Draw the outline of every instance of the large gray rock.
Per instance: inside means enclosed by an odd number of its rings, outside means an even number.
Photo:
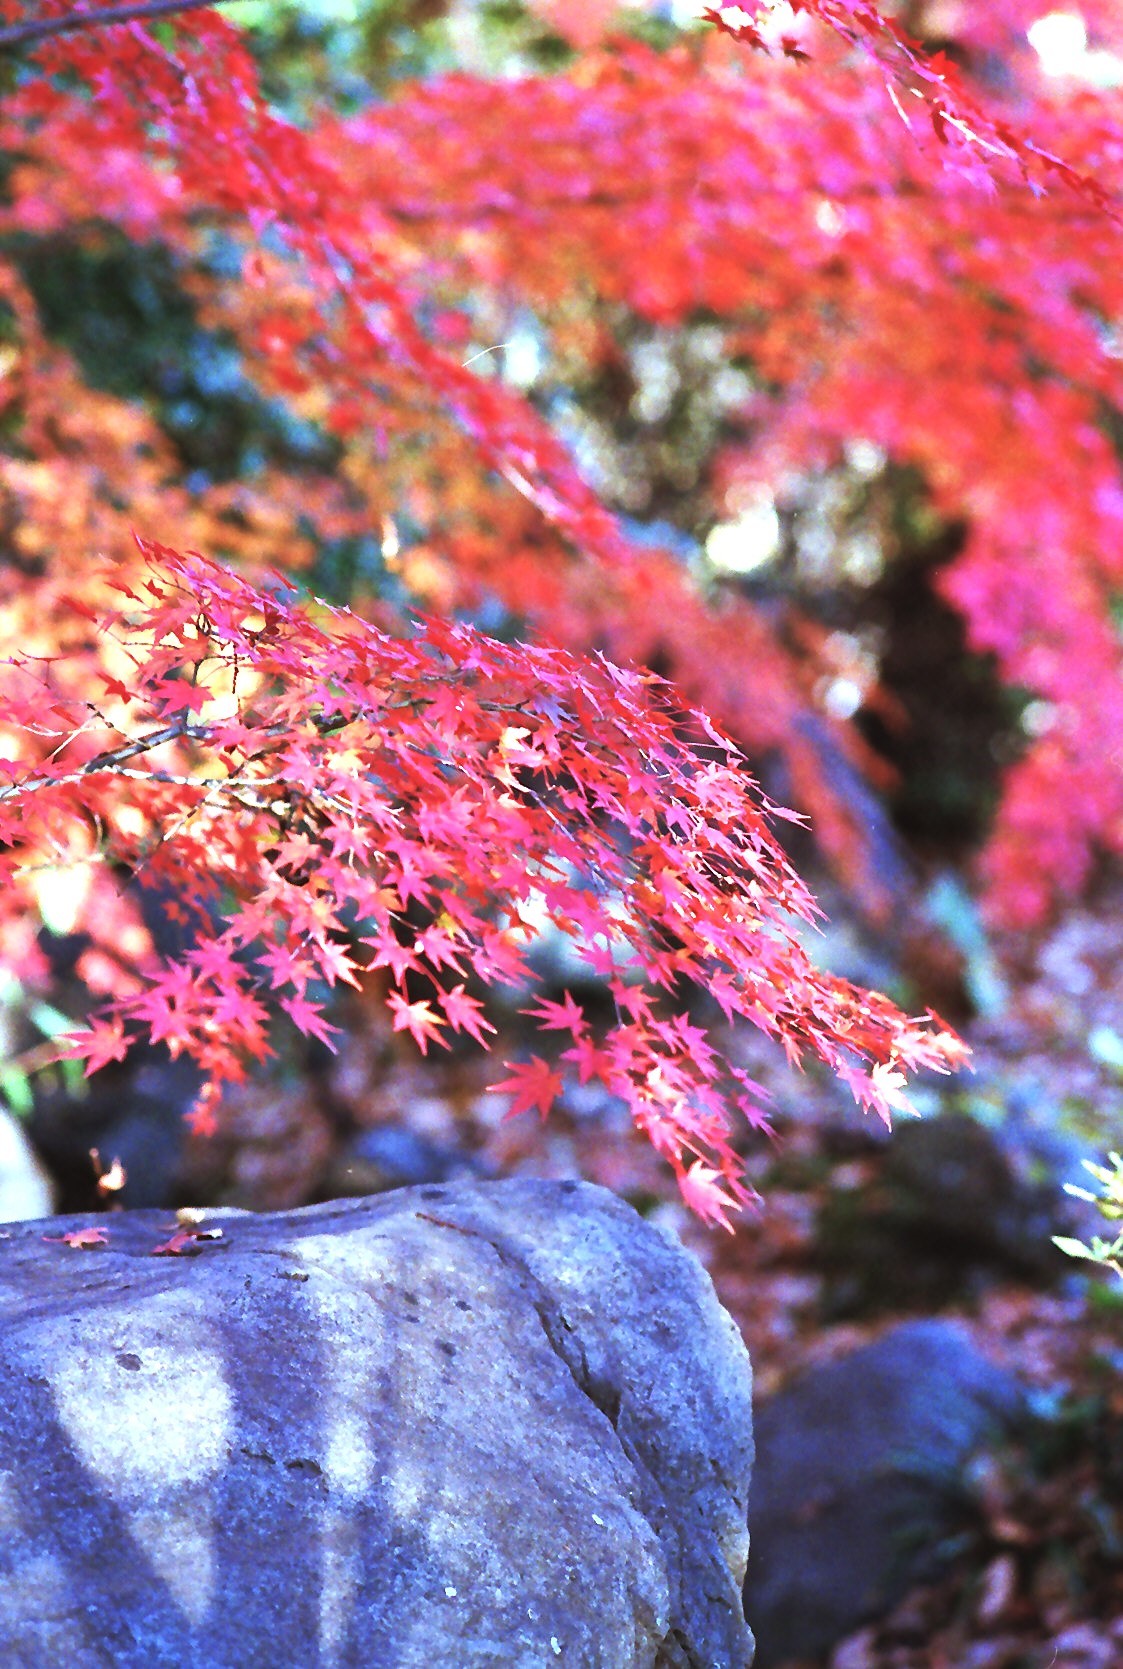
[[[963,1471],[972,1455],[1024,1413],[1024,1396],[1018,1380],[981,1356],[965,1329],[953,1322],[929,1318],[900,1324],[874,1342],[833,1363],[809,1369],[756,1410],[757,1459],[748,1517],[753,1540],[745,1602],[759,1642],[758,1669],[796,1659],[818,1659],[860,1624],[884,1612],[915,1583],[933,1575],[952,1548],[948,1541],[969,1519],[970,1497]]]
[[[0,1246],[0,1663],[19,1669],[486,1669],[743,1669],[753,1652],[741,1605],[752,1445],[748,1356],[697,1262],[606,1191],[580,1184],[515,1181],[428,1187],[270,1216],[208,1212],[222,1238],[189,1242],[188,1255],[153,1257],[169,1219],[147,1210],[103,1219],[109,1245],[88,1251],[42,1237],[77,1227],[76,1219],[12,1228]]]

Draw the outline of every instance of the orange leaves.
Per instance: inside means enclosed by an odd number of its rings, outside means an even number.
[[[346,123],[324,125],[348,173],[409,242],[436,287],[453,262],[465,287],[526,302],[563,357],[579,295],[594,290],[605,306],[582,316],[590,346],[581,372],[594,379],[624,358],[601,323],[617,308],[670,327],[708,312],[728,325],[724,351],[749,363],[753,396],[734,416],[732,445],[711,466],[778,496],[786,479],[815,473],[857,439],[922,472],[939,516],[966,526],[964,549],[939,582],[966,619],[972,646],[1000,656],[1002,677],[1067,715],[1052,739],[1072,774],[1101,783],[1073,818],[1043,784],[1033,807],[1000,819],[983,869],[996,914],[1029,923],[1080,883],[1098,845],[1118,852],[1123,771],[1110,740],[1123,727],[1123,696],[1108,592],[1119,589],[1123,525],[1118,459],[1102,414],[1123,407],[1123,373],[1104,326],[1123,312],[1119,228],[1104,210],[1120,188],[1118,113],[1093,89],[1041,97],[1024,61],[1009,68],[1021,115],[1010,119],[992,85],[979,92],[964,71],[926,55],[865,0],[806,5],[861,57],[820,52],[802,68],[744,53],[734,75],[722,57],[618,47],[583,59],[572,74],[493,83],[462,76],[424,84]],[[817,835],[847,886],[884,911],[860,818],[831,787],[812,729],[863,769],[869,757],[823,709],[815,653],[789,653],[747,604],[716,608],[662,552],[608,561],[592,539],[578,556],[481,496],[476,529],[460,516],[450,540],[466,601],[485,586],[570,648],[597,642],[617,659],[656,662],[752,750],[780,750]],[[958,29],[993,52],[997,20],[965,7]],[[1062,156],[1096,158],[1095,181],[1067,167]],[[908,127],[885,98],[883,77],[891,77]],[[1025,17],[1013,11],[1002,26],[1024,40]],[[999,885],[1005,868],[1028,878],[1015,892]]]
[[[988,172],[1012,166],[1039,192],[1047,183],[1061,183],[1103,212],[1119,212],[1101,183],[1040,144],[1016,120],[997,117],[970,90],[955,64],[943,53],[929,53],[872,0],[791,0],[792,11],[811,15],[874,62],[885,76],[888,89],[902,122],[909,128],[918,100],[940,145],[950,152],[949,163],[974,183],[984,183]],[[767,2],[758,9],[756,26],[740,6],[709,8],[703,15],[709,24],[755,49],[772,49],[767,17],[772,8]],[[808,58],[797,42],[781,36],[774,45],[788,57]]]
[[[207,327],[232,341],[260,391],[315,434],[326,461],[214,486],[194,479],[142,407],[91,391],[42,332],[15,273],[0,270],[11,328],[1,348],[8,449],[0,459],[7,565],[0,586],[0,622],[25,659],[5,668],[0,731],[0,910],[7,941],[33,956],[31,874],[48,862],[120,863],[195,911],[199,936],[180,964],[142,967],[76,1047],[93,1071],[145,1035],[197,1060],[210,1082],[197,1117],[211,1118],[220,1086],[267,1053],[273,1008],[330,1047],[329,992],[339,983],[384,987],[394,1028],[420,1047],[491,1039],[482,988],[527,979],[535,934],[562,933],[611,992],[614,1015],[601,1034],[571,993],[529,1011],[560,1052],[508,1069],[513,1105],[547,1111],[568,1068],[605,1083],[672,1166],[692,1207],[714,1222],[745,1197],[729,1116],[762,1123],[759,1099],[680,1008],[696,987],[776,1039],[793,1060],[820,1058],[875,1112],[903,1106],[907,1072],[959,1062],[951,1034],[814,970],[792,925],[814,911],[725,732],[762,753],[778,753],[841,874],[874,898],[860,812],[830,779],[830,749],[850,765],[868,759],[824,701],[822,650],[747,598],[751,577],[707,590],[703,540],[739,496],[781,516],[783,485],[862,442],[924,476],[936,513],[966,530],[939,583],[1009,684],[1033,691],[1032,744],[1010,777],[984,873],[1006,916],[1029,923],[1088,870],[1097,844],[1123,850],[1123,689],[1110,603],[1123,578],[1123,490],[1104,414],[1123,410],[1123,373],[1114,337],[1123,306],[1117,227],[1101,212],[1120,175],[1117,113],[1093,94],[1044,99],[1024,77],[1025,131],[946,63],[926,57],[867,0],[804,0],[791,36],[739,9],[734,31],[772,56],[692,41],[663,53],[625,42],[583,55],[568,74],[434,79],[347,119],[290,126],[263,100],[243,37],[210,11],[158,37],[144,27],[55,41],[7,93],[0,142],[18,161],[0,219],[7,242],[105,227],[167,244]],[[487,608],[559,647],[501,643],[442,619],[400,638],[328,607],[298,607],[269,566],[306,567],[330,540],[365,545],[359,602],[387,573],[433,610]],[[617,430],[658,431],[656,396],[691,419],[657,438],[663,479],[605,466],[595,408],[616,402]],[[706,349],[709,383],[692,388],[668,352],[661,389],[640,363],[675,332]],[[680,516],[679,549],[629,543],[607,505],[612,495],[639,515]],[[130,527],[245,564],[245,577],[130,537]],[[1052,144],[1067,126],[1099,176],[1079,177]],[[815,55],[806,13],[861,52]],[[633,668],[669,669],[678,694]],[[688,457],[696,418],[713,433]],[[885,101],[886,73],[908,126]]]
[[[223,1241],[224,1229],[180,1223],[166,1240],[156,1245],[148,1252],[149,1256],[197,1256],[206,1244]],[[43,1240],[49,1243],[57,1243],[76,1250],[96,1250],[108,1247],[110,1230],[107,1226],[89,1225],[65,1232],[59,1236],[43,1235]]]
[[[494,1034],[496,1029],[484,1016],[483,1004],[466,992],[465,985],[461,983],[450,990],[442,991],[439,1000],[441,1008],[448,1023],[454,1030],[463,1032],[487,1048],[487,1034]]]

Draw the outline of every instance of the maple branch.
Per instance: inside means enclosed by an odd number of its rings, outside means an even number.
[[[76,782],[101,770],[117,768],[130,758],[182,737],[205,738],[207,731],[197,731],[187,722],[181,720],[117,748],[103,751],[89,760],[77,770],[57,779],[43,773],[11,782],[0,788],[0,802],[17,796],[21,793],[57,782]]]
[[[122,4],[98,10],[82,10],[51,18],[23,21],[0,29],[0,51],[8,51],[64,33],[84,28],[163,17],[185,11],[214,7],[218,0],[140,0],[135,4]]]

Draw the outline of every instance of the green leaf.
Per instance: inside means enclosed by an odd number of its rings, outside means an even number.
[[[0,1092],[12,1113],[19,1118],[28,1118],[33,1110],[33,1096],[28,1075],[21,1069],[13,1065],[0,1066]]]

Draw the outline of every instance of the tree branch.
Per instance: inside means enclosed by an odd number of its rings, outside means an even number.
[[[85,9],[50,18],[25,21],[0,28],[0,51],[10,51],[55,35],[80,29],[167,16],[180,12],[214,6],[218,0],[137,0],[136,4],[119,4],[96,10]]]

